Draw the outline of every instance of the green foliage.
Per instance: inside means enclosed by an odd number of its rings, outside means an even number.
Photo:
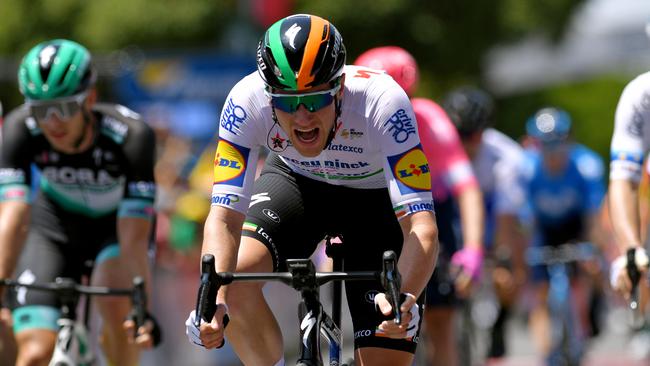
[[[6,15],[0,23],[0,54],[22,54],[36,43],[52,38],[68,38],[79,41],[92,50],[111,50],[131,45],[137,45],[144,48],[167,47],[203,47],[215,44],[223,30],[235,19],[232,15],[236,11],[237,4],[236,0],[219,1],[187,0],[167,0],[163,1],[143,0],[41,0],[19,1],[0,1],[0,14]]]

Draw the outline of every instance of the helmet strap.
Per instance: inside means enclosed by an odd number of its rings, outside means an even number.
[[[340,99],[336,96],[334,101],[335,105],[335,113],[334,122],[332,128],[329,133],[325,146],[325,148],[327,148],[335,137],[337,128],[337,123],[341,114],[342,107],[342,103]]]

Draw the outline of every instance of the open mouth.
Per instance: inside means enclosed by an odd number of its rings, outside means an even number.
[[[312,128],[314,129],[306,130],[294,130],[297,137],[302,143],[312,143],[317,140],[319,133],[319,128]]]
[[[50,136],[56,139],[60,139],[64,137],[67,134],[64,132],[49,132]]]

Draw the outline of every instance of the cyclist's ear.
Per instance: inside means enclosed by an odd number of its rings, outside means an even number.
[[[97,91],[96,87],[93,87],[88,90],[88,94],[84,102],[85,106],[89,109],[92,108],[97,101]]]

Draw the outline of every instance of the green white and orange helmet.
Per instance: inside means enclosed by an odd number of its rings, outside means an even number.
[[[41,43],[31,49],[22,60],[18,70],[18,79],[20,91],[27,100],[48,100],[75,95],[88,89],[94,84],[96,77],[91,60],[91,55],[85,47],[73,41],[62,39],[57,39]]]
[[[258,71],[267,86],[274,90],[295,91],[303,91],[322,84],[335,81],[342,75],[346,57],[346,51],[340,33],[330,22],[318,16],[303,14],[297,14],[282,19],[275,23],[268,29],[259,43],[257,51],[257,63]]]

